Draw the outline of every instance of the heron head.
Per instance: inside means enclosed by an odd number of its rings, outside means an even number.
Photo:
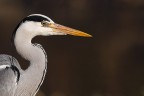
[[[71,28],[55,23],[48,17],[44,15],[38,14],[34,14],[30,15],[23,19],[21,23],[19,25],[20,28],[17,28],[17,30],[23,30],[23,32],[27,32],[26,34],[34,36],[40,35],[44,36],[55,35],[68,35],[66,34],[77,36],[91,37],[92,36],[88,34],[78,30]]]

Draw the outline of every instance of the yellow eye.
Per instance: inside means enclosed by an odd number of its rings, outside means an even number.
[[[47,26],[48,24],[48,22],[47,21],[43,21],[41,22],[42,26]]]

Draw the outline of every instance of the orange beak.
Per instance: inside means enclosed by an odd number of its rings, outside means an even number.
[[[66,34],[77,36],[88,37],[92,37],[92,35],[86,33],[75,29],[64,26],[59,24],[53,23],[49,24],[48,26],[51,28],[56,32],[60,32]]]

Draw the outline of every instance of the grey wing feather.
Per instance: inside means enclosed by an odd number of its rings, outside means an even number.
[[[18,80],[20,77],[20,71],[19,73],[20,67],[16,59],[14,59],[14,57],[7,55],[2,54],[1,56],[0,54],[0,66],[5,65],[8,67],[2,68],[0,70],[0,96],[14,96],[15,91],[16,91]]]

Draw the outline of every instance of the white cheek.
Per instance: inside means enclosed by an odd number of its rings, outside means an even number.
[[[37,35],[41,35],[41,33],[43,30],[42,26],[40,22],[31,22],[33,21],[24,23],[22,27],[25,31],[27,33],[30,35],[36,36]]]
[[[41,35],[46,36],[51,35],[52,32],[53,34],[53,30],[51,28],[45,27],[40,27],[40,32],[39,30],[40,34]]]

